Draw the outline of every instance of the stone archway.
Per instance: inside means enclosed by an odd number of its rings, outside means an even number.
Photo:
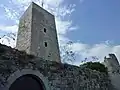
[[[34,75],[24,75],[20,77],[13,82],[9,89],[10,90],[45,90],[45,88],[42,81],[36,76]]]
[[[50,88],[48,84],[48,82],[47,78],[42,75],[38,70],[24,69],[23,70],[19,70],[10,75],[7,81],[7,86],[6,84],[7,89],[5,90],[49,90]],[[26,88],[21,88],[24,87]]]

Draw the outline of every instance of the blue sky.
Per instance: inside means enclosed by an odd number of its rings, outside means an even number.
[[[68,41],[73,41],[72,47],[70,48],[77,53],[77,59],[74,64],[79,64],[81,60],[83,60],[85,57],[96,56],[102,60],[103,60],[103,57],[109,53],[115,53],[119,59],[120,57],[120,39],[119,41],[120,35],[119,36],[120,30],[120,4],[120,0],[44,0],[44,9],[48,10],[50,12],[55,15],[56,20],[57,32],[58,32],[59,44],[62,45],[64,44]],[[10,32],[17,33],[18,24],[19,18],[26,9],[30,3],[32,1],[30,0],[3,0],[1,1],[0,2],[0,36]],[[7,40],[4,37],[4,41],[3,43],[1,39],[1,43],[15,47],[15,41],[11,41],[10,45]],[[35,2],[40,5],[41,5],[41,0],[32,0]]]
[[[76,9],[76,11],[72,14],[71,19],[73,20],[74,24],[78,25],[80,28],[78,30],[68,34],[68,35],[71,39],[75,40],[75,41],[79,39],[80,41],[85,43],[92,44],[99,43],[104,41],[109,40],[114,42],[114,44],[120,44],[120,39],[119,41],[120,35],[119,36],[120,28],[120,1],[118,0],[88,0],[84,0],[84,2],[77,4]],[[74,35],[75,37],[72,36]],[[73,3],[72,1],[71,3]],[[75,1],[74,3],[76,3]]]

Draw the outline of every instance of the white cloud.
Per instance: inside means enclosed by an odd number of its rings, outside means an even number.
[[[59,18],[56,18],[56,25],[58,34],[66,34],[70,27],[71,27],[72,21],[63,21]]]
[[[73,4],[68,5],[70,6],[60,6],[60,7],[55,9],[55,11],[58,13],[53,13],[57,16],[61,16],[63,17],[67,16],[67,17],[71,15],[71,13],[75,11],[75,6],[77,5]]]
[[[67,39],[69,38],[65,37],[67,33],[68,32],[72,31],[76,29],[78,29],[78,27],[72,25],[73,22],[70,20],[66,20],[62,19],[66,16],[69,17],[72,13],[73,12],[75,11],[75,6],[77,5],[73,4],[67,5],[63,5],[64,0],[44,0],[44,9],[45,9],[55,15],[56,27],[57,28],[58,38],[60,41],[59,41],[61,45],[61,42],[64,42],[69,40]],[[33,1],[39,5],[41,6],[42,0],[9,0],[9,5],[6,6],[2,4],[1,7],[4,8],[5,12],[5,13],[6,18],[13,20],[16,24],[15,26],[8,26],[6,27],[1,25],[0,29],[3,30],[8,31],[12,31],[13,33],[15,29],[15,27],[17,31],[17,27],[16,27],[18,23],[20,17],[27,8],[32,1]]]
[[[73,26],[75,27],[70,27],[69,30],[72,31],[79,29],[79,27],[77,26]]]
[[[62,4],[64,1],[65,0],[44,0],[44,9],[45,9],[54,14],[56,18],[57,30],[58,32],[62,34],[66,34],[67,32],[68,30],[69,32],[69,28],[73,29],[73,28],[75,29],[73,25],[72,27],[72,21],[70,20],[62,20],[63,17],[67,16],[67,17],[71,15],[74,10],[75,12],[75,4],[71,4],[67,6]],[[21,15],[32,1],[33,1],[39,5],[41,6],[41,4],[42,0],[10,0],[9,2],[10,4],[6,6],[2,4],[1,7],[4,8],[6,17],[9,19],[13,20],[18,23],[18,21]]]
[[[16,46],[16,39],[14,40],[10,37],[8,36],[6,36],[0,39],[0,43],[5,45],[10,46],[13,48]]]
[[[78,52],[82,52],[87,50],[88,48],[89,50],[89,45],[77,42],[78,43],[73,43],[72,46],[73,51]]]
[[[44,2],[45,3],[50,4],[52,6],[57,7],[65,1],[63,0],[43,0]]]
[[[58,35],[58,38],[60,45],[67,42],[68,41],[70,40],[66,37],[67,32],[77,29],[77,27],[72,25],[72,21],[70,20],[66,20],[62,19],[66,16],[69,17],[72,13],[73,12],[75,11],[75,6],[77,5],[73,4],[67,5],[63,5],[64,0],[44,0],[44,9],[45,9],[55,15],[55,18]],[[4,7],[6,19],[7,18],[12,20],[17,24],[13,26],[6,26],[0,25],[0,29],[8,32],[10,31],[12,32],[16,32],[17,30],[17,25],[20,17],[27,8],[32,1],[33,1],[39,5],[41,6],[42,0],[9,0],[9,3],[6,7],[3,3],[1,6],[3,9]],[[3,38],[4,41],[5,39],[4,44],[8,45],[10,43],[6,42],[9,41],[5,38]],[[14,46],[13,44],[12,48]],[[11,43],[10,45],[12,45]]]
[[[4,31],[10,33],[8,32],[15,33],[16,33],[18,29],[18,26],[16,25],[8,26],[4,25],[0,25],[0,30]]]
[[[120,49],[120,45],[113,45],[107,42],[102,43],[98,44],[91,45],[87,44],[82,44],[84,43],[76,42],[78,43],[73,43],[72,48],[73,51],[78,55],[77,59],[74,63],[74,64],[79,65],[83,59],[84,60],[86,57],[90,60],[94,60],[90,57],[95,56],[100,60],[97,61],[103,62],[105,56],[106,56],[110,53],[114,53],[117,57],[119,61],[120,59],[120,51],[119,53]]]
[[[63,0],[46,0],[44,3],[44,8],[55,15],[56,19],[56,23],[58,35],[59,42],[61,45],[71,40],[67,37],[66,36],[67,32],[68,32],[75,30],[80,28],[77,26],[73,26],[72,23],[74,23],[70,20],[64,20],[65,15],[66,16],[70,16],[75,10],[75,6],[77,6],[73,4],[68,6],[61,4],[65,1]],[[81,61],[82,60],[87,57],[94,56],[96,56],[101,59],[102,61],[104,56],[111,52],[115,53],[120,60],[120,52],[119,54],[120,49],[120,45],[111,45],[107,40],[106,42],[98,44],[91,45],[87,44],[85,44],[78,42],[72,44],[72,50],[76,52],[78,57],[77,56],[77,60],[74,63],[74,64],[79,65]],[[31,0],[10,0],[9,3],[11,3],[7,6],[3,5],[0,6],[4,8],[5,12],[5,14],[6,18],[10,19],[16,22],[16,25],[10,26],[8,26],[0,25],[0,30],[3,30],[9,32],[16,32],[18,27],[17,26],[19,18],[21,15],[25,10],[28,6],[30,4]],[[8,37],[4,37],[4,38],[0,40],[1,43],[14,47],[15,47],[15,41],[13,40]],[[38,4],[41,5],[41,0],[32,0],[34,1]],[[81,0],[79,1],[83,2],[83,0]],[[10,39],[10,41],[8,40]]]

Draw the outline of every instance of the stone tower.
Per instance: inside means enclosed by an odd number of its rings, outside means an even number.
[[[109,54],[109,55],[108,59],[106,56],[104,59],[104,63],[105,65],[108,69],[108,74],[112,85],[114,86],[115,90],[120,90],[120,81],[119,83],[120,75],[120,67],[117,57],[116,58],[115,54]]]
[[[107,59],[105,56],[104,61],[104,63],[106,67],[107,67],[109,72],[117,72],[120,68],[118,67],[120,67],[117,57],[116,58],[115,54],[109,54],[109,57]]]
[[[31,4],[25,12],[20,19],[19,26],[18,34],[17,38],[17,42],[16,47],[18,50],[25,50],[28,54],[32,54],[39,57],[44,58],[46,60],[54,61],[59,62],[60,62],[60,55],[58,42],[56,28],[55,21],[55,17],[50,13],[45,10],[33,2]]]

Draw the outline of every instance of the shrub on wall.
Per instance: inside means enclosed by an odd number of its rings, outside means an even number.
[[[5,50],[1,45],[0,47],[0,54],[2,54],[6,51]]]
[[[84,64],[80,66],[87,68],[101,72],[103,72],[107,74],[108,72],[107,67],[104,66],[106,65],[104,65],[99,62],[86,62],[88,63],[84,63]]]

